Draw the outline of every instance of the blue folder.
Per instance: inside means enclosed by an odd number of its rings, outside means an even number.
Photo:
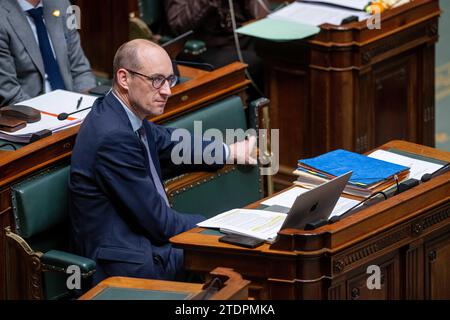
[[[353,173],[350,180],[350,183],[362,186],[367,186],[389,179],[395,175],[410,168],[407,167],[384,161],[372,158],[352,152],[340,149],[338,149],[316,157],[307,159],[299,160],[299,163],[323,172],[333,176],[339,176],[352,170]]]

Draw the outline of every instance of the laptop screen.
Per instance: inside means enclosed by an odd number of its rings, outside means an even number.
[[[352,172],[351,171],[324,183],[309,191],[301,194],[297,197],[293,205],[289,211],[285,220],[280,230],[288,228],[303,229],[307,224],[321,220],[327,220],[332,212],[343,191],[351,176]]]

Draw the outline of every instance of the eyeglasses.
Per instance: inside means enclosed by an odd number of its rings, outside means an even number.
[[[132,70],[126,69],[124,69],[133,74],[135,74],[141,76],[151,81],[151,83],[154,89],[160,89],[164,84],[166,80],[169,85],[170,89],[171,88],[175,86],[178,80],[177,76],[172,74],[167,77],[162,76],[164,75],[159,74],[148,76],[138,72]]]

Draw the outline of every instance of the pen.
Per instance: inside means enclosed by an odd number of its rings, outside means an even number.
[[[80,97],[78,101],[76,106],[76,110],[78,110],[80,106],[83,99],[83,97]]]

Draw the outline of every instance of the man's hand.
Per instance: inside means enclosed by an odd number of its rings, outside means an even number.
[[[230,150],[230,154],[227,163],[248,164],[253,165],[257,165],[257,159],[251,155],[255,147],[256,143],[256,136],[250,136],[249,138],[239,142],[237,142],[229,146]]]

